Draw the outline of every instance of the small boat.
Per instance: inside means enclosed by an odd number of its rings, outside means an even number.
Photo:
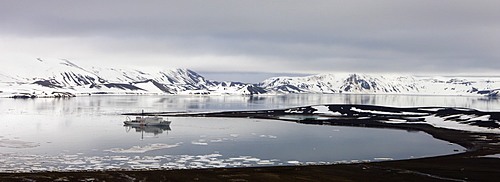
[[[164,120],[163,121],[163,117],[156,116],[146,117],[136,117],[136,119],[135,120],[131,120],[127,115],[127,119],[124,122],[125,125],[142,126],[166,126],[170,124],[171,122],[172,121]]]

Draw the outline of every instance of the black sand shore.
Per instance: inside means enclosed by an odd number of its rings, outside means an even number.
[[[366,118],[366,114],[351,114],[347,117],[321,121],[312,119],[293,121],[306,124],[319,124],[400,129],[426,132],[436,138],[458,144],[466,148],[465,152],[449,155],[417,159],[364,163],[325,165],[234,168],[212,169],[166,170],[134,171],[106,171],[84,172],[52,172],[30,173],[0,173],[0,181],[141,181],[496,181],[500,180],[500,158],[484,157],[485,156],[500,153],[500,135],[496,134],[471,132],[433,127],[427,124],[413,124],[377,122],[381,119],[392,118],[396,116],[371,115],[371,119],[358,119],[362,117]],[[252,111],[186,114],[172,113],[148,113],[156,115],[191,117],[250,117],[257,118],[278,119],[282,115],[291,113],[283,113],[284,110],[270,110],[266,111]],[[304,111],[296,114],[310,114],[306,107]],[[448,110],[443,112],[457,113],[457,110]],[[384,110],[394,110],[394,108],[386,108],[380,107]],[[499,113],[487,113],[494,115]]]

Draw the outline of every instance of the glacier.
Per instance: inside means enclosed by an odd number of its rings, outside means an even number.
[[[45,59],[37,58],[37,59],[4,66],[0,70],[0,97],[56,97],[101,94],[166,94],[189,95],[244,95],[267,94],[314,93],[322,94],[343,93],[366,94],[414,94],[437,95],[498,96],[500,89],[500,77],[429,77],[405,75],[383,74],[374,75],[351,73],[320,74],[302,77],[273,77],[258,83],[249,83],[208,80],[194,71],[184,68],[164,69],[158,68],[143,70],[115,67],[109,68],[94,66],[84,66],[65,59]]]

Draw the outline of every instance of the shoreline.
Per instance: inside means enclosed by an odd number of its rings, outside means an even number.
[[[290,114],[281,110],[249,111],[239,111],[208,113],[148,113],[144,115],[158,115],[172,117],[244,117],[281,120],[306,124],[332,125],[377,128],[387,128],[420,131],[430,134],[435,138],[457,144],[467,149],[467,151],[454,154],[424,158],[362,163],[324,165],[284,166],[237,168],[195,169],[172,170],[114,171],[59,172],[19,173],[0,173],[0,181],[142,181],[389,181],[423,181],[494,181],[500,178],[500,158],[484,157],[489,155],[500,154],[500,134],[465,131],[435,127],[429,124],[405,123],[386,123],[373,119],[359,119],[364,117],[345,116],[340,119],[321,120],[313,119],[298,120],[280,119],[283,114]],[[306,106],[301,108],[302,112],[296,115],[311,115]],[[138,115],[138,113],[129,113],[128,115]],[[384,106],[379,108],[387,110]]]

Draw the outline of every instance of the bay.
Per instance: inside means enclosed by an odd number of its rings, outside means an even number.
[[[464,150],[460,146],[436,139],[425,133],[399,130],[351,127],[306,125],[289,122],[270,120],[238,118],[168,118],[173,121],[169,128],[134,128],[123,126],[124,117],[121,113],[146,111],[151,112],[185,112],[274,109],[309,105],[342,103],[351,104],[367,104],[404,107],[433,106],[465,107],[488,111],[493,111],[499,107],[498,100],[479,97],[384,95],[329,94],[325,95],[309,94],[271,96],[194,96],[146,95],[110,95],[79,97],[68,99],[1,99],[0,106],[0,171],[15,172],[52,170],[59,171],[76,170],[180,168],[232,167],[274,165],[321,164],[340,162],[353,162],[392,159],[403,159],[448,154]]]

